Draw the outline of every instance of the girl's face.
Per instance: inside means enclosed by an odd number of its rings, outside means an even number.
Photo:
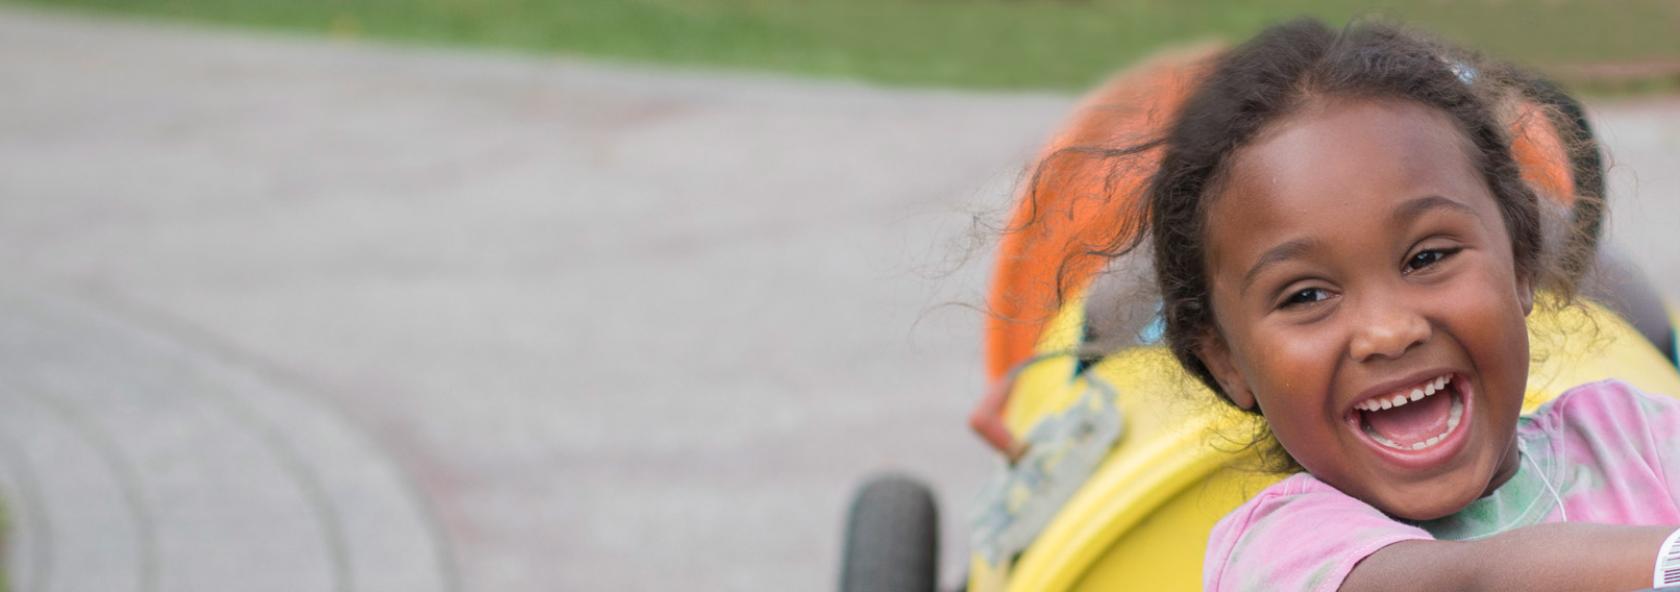
[[[1279,122],[1238,153],[1207,214],[1207,263],[1216,328],[1201,341],[1198,352],[1232,400],[1248,409],[1257,404],[1284,448],[1313,475],[1393,516],[1420,521],[1452,514],[1506,480],[1517,468],[1514,434],[1530,361],[1524,320],[1533,303],[1529,283],[1514,270],[1511,242],[1495,199],[1469,155],[1472,147],[1443,112],[1407,102],[1349,99],[1318,104]]]

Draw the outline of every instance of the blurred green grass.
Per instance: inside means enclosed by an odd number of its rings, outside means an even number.
[[[2,0],[7,1],[409,42],[456,44],[678,64],[784,72],[903,85],[1006,89],[1077,89],[1087,87],[1117,67],[1159,47],[1203,39],[1239,40],[1268,24],[1297,15],[1315,15],[1335,25],[1358,16],[1388,16],[1410,22],[1498,56],[1548,70],[1584,63],[1680,62],[1680,3],[1673,0],[1572,1],[1566,0],[1424,0],[1420,2],[1357,2],[1345,0],[1287,0],[1267,3],[1203,0],[514,0]]]

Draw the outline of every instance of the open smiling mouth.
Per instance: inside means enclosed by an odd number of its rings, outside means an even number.
[[[1464,439],[1455,437],[1466,413],[1465,381],[1451,372],[1411,386],[1356,403],[1348,418],[1378,452],[1409,465],[1421,461],[1428,464],[1451,455],[1457,447],[1445,445],[1458,443]]]

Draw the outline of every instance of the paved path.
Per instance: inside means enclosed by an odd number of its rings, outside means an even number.
[[[987,259],[967,245],[969,215],[999,207],[1024,157],[1070,104],[1068,97],[901,91],[743,75],[705,75],[527,57],[337,43],[0,9],[0,311],[0,490],[15,520],[9,567],[21,590],[820,590],[830,588],[848,487],[869,470],[894,466],[928,476],[944,496],[949,567],[961,554],[958,523],[991,461],[961,423],[978,386],[978,315],[945,302],[978,302]],[[1679,221],[1680,111],[1672,102],[1607,106],[1598,115],[1617,156],[1618,231],[1680,295],[1680,251],[1663,245]]]
[[[184,340],[65,295],[24,291],[8,285],[0,297],[0,421],[6,498],[18,520],[11,574],[18,590],[161,591],[188,590],[456,590],[449,549],[405,476],[356,431],[265,369],[230,360],[202,341]]]

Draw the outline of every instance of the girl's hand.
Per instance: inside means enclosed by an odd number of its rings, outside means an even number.
[[[1628,526],[1581,523],[1558,523],[1524,527],[1476,541],[1405,541],[1382,548],[1357,564],[1339,589],[1345,592],[1385,590],[1446,590],[1579,591],[1598,590],[1623,592],[1649,588],[1659,547],[1676,526]]]

